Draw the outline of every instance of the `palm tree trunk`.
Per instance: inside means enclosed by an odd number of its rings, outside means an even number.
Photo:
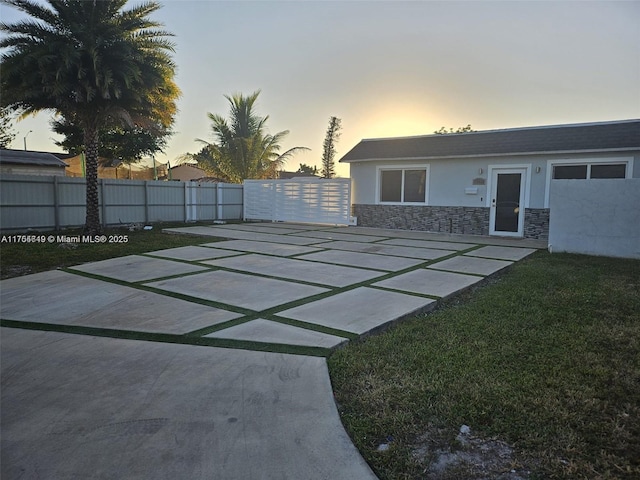
[[[100,219],[98,189],[98,132],[96,127],[86,127],[84,133],[84,140],[86,156],[86,217],[84,230],[87,235],[97,235],[102,233],[102,229]]]

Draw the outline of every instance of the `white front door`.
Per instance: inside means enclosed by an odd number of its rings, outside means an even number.
[[[490,234],[504,236],[523,237],[524,229],[524,216],[528,167],[490,167],[490,174],[491,183],[490,190]]]

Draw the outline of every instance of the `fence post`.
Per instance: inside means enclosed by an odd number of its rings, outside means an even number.
[[[148,180],[145,180],[144,185],[144,190],[145,202],[144,206],[145,216],[145,223],[149,223],[149,205],[148,184]]]
[[[185,222],[194,222],[198,220],[197,213],[197,201],[198,193],[197,186],[191,181],[187,181],[185,184],[185,188],[186,198],[185,202],[186,212],[186,218]]]
[[[54,207],[54,219],[55,229],[57,232],[60,228],[59,214],[59,202],[58,181],[58,177],[56,174],[53,178],[53,185]]]
[[[246,218],[247,192],[247,185],[246,180],[244,180],[242,186],[243,184],[243,195],[242,202],[243,200],[242,213],[242,220],[246,222]]]
[[[187,182],[184,182],[184,222],[186,223],[188,220],[188,195]]]
[[[101,197],[101,209],[102,221],[103,227],[106,227],[107,223],[106,222],[106,198],[107,198],[105,186],[105,179],[99,179],[99,190],[101,194],[99,198],[99,202]]]
[[[216,183],[216,220],[222,220],[223,214],[222,202],[223,200],[223,188],[219,188],[221,187],[220,183]]]
[[[278,219],[278,215],[277,194],[277,181],[273,181],[272,183],[271,181],[272,199],[272,206],[273,204],[272,216],[271,221],[274,222]]]

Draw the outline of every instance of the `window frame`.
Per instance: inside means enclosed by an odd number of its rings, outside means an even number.
[[[578,181],[591,180],[591,166],[594,165],[619,164],[626,164],[625,176],[624,179],[632,178],[633,170],[633,157],[607,157],[603,158],[591,157],[592,158],[572,159],[567,159],[547,160],[546,182],[544,208],[549,208],[549,201],[551,183],[555,166],[568,166],[587,165],[587,179],[572,179]]]
[[[428,205],[429,203],[430,164],[403,164],[399,165],[389,164],[385,165],[380,165],[376,167],[376,204],[385,205]],[[424,202],[410,202],[404,201],[405,195],[405,171],[409,171],[412,170],[425,170],[425,198]],[[398,170],[402,171],[401,184],[401,200],[398,202],[382,201],[382,172],[387,171],[398,171]]]

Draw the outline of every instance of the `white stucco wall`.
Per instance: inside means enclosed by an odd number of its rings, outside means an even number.
[[[484,159],[455,159],[412,161],[392,161],[356,162],[350,164],[350,175],[352,179],[352,203],[359,204],[377,204],[377,172],[380,167],[393,167],[400,164],[405,167],[413,165],[429,165],[428,205],[439,206],[458,206],[481,207],[486,206],[486,191],[488,171],[488,165],[532,163],[522,161],[522,159],[482,158]],[[464,193],[467,187],[477,187],[477,194],[471,195]],[[485,185],[474,184],[474,179],[481,179]],[[544,162],[540,160],[541,168]]]
[[[550,191],[550,215],[549,244],[552,252],[565,252],[640,259],[640,178],[627,179],[565,180],[552,180]]]
[[[547,174],[551,162],[560,160],[575,161],[593,161],[599,158],[633,160],[632,177],[640,179],[640,153],[620,152],[622,153],[543,155],[526,155],[506,157],[459,158],[435,160],[410,161],[404,160],[354,162],[350,164],[350,175],[352,179],[352,204],[377,204],[377,172],[379,167],[392,167],[400,164],[404,166],[428,164],[430,169],[427,204],[434,206],[458,206],[479,207],[488,206],[487,198],[488,166],[517,165],[530,165],[529,202],[525,208],[544,208],[547,195],[546,186],[550,178]],[[466,187],[478,187],[478,193],[472,196],[464,192]],[[473,180],[479,178],[484,179],[485,185],[473,185]]]

